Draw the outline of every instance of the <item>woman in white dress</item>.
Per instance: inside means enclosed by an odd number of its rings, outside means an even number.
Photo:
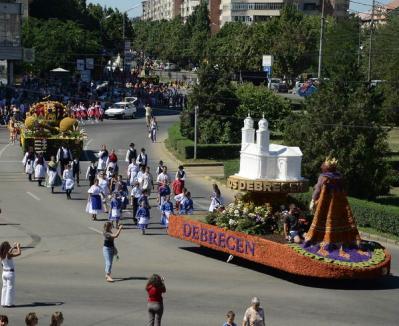
[[[210,197],[211,201],[210,207],[209,208],[209,212],[213,212],[221,207],[223,207],[223,199],[221,195],[220,189],[218,188],[217,184],[213,184],[212,187],[213,187],[213,191]]]
[[[42,181],[45,180],[47,169],[47,164],[42,153],[40,153],[34,162],[34,169],[35,179],[38,180],[38,186],[42,186]]]
[[[102,191],[100,187],[99,186],[99,181],[100,180],[96,179],[93,185],[89,188],[88,193],[89,195],[87,207],[86,211],[90,214],[92,215],[92,219],[93,221],[97,219],[97,214],[101,211],[102,207],[101,202],[102,204],[101,195]]]
[[[62,178],[63,180],[63,190],[65,190],[67,198],[67,199],[71,199],[71,193],[74,187],[74,181],[72,169],[70,164],[67,164],[64,170]]]
[[[149,197],[153,188],[154,188],[153,178],[150,172],[150,168],[148,165],[145,169],[145,172],[142,177],[142,181],[141,186],[142,190],[147,190],[148,196]]]
[[[49,162],[48,161],[47,176],[46,185],[47,187],[51,187],[51,192],[54,193],[54,187],[62,185],[62,181],[59,175],[58,174],[58,163],[53,155],[51,158]]]
[[[13,259],[21,254],[20,243],[16,243],[12,248],[9,242],[6,241],[0,244],[0,255],[3,272],[2,273],[2,281],[3,283],[1,297],[1,303],[2,307],[11,307],[15,306],[15,265]]]
[[[108,157],[109,157],[109,154],[107,150],[105,145],[102,145],[102,147],[99,153],[98,154],[99,159],[98,161],[97,170],[102,171],[103,171],[106,169]]]
[[[25,172],[28,176],[29,181],[32,181],[32,175],[34,172],[34,167],[33,167],[36,156],[34,152],[33,147],[29,147],[28,151],[26,152],[22,161],[23,166],[24,164]]]
[[[129,182],[130,185],[133,186],[135,182],[136,180],[137,182],[137,175],[139,171],[139,166],[134,162],[136,161],[131,161],[133,162],[129,164],[127,171],[127,175]]]
[[[106,173],[105,172],[101,172],[103,173],[99,174],[98,179],[99,183],[98,184],[101,190],[101,196],[103,207],[105,213],[108,213],[108,209],[107,198],[110,193],[109,183],[106,177]]]

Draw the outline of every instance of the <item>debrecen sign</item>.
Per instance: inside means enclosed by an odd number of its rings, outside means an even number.
[[[183,236],[188,240],[194,240],[205,245],[207,244],[215,246],[223,249],[226,248],[231,251],[235,251],[239,253],[248,255],[255,256],[256,247],[254,242],[232,234],[226,234],[226,232],[220,231],[216,231],[203,225],[198,226],[187,221],[182,225],[183,229]]]

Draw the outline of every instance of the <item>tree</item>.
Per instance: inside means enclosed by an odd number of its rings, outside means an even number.
[[[33,66],[33,70],[37,72],[46,72],[56,67],[61,66],[71,70],[75,65],[75,59],[83,53],[99,53],[100,44],[97,34],[84,29],[76,23],[71,21],[64,22],[57,19],[41,20],[31,18],[23,24],[22,42],[24,47],[35,48],[36,52],[36,60]]]
[[[385,96],[384,107],[387,117],[387,122],[391,124],[399,125],[399,77],[399,58],[398,54],[399,44],[399,39],[396,37],[399,32],[399,15],[391,14],[386,24],[377,28],[374,34],[374,43],[372,55],[372,79],[383,80],[382,84],[378,86],[382,89]]]
[[[234,133],[233,125],[238,121],[234,116],[239,103],[237,98],[234,92],[234,88],[231,84],[227,72],[213,65],[207,64],[202,66],[199,72],[199,85],[195,86],[192,92],[189,96],[188,107],[181,113],[181,131],[183,136],[194,139],[194,130],[193,126],[194,118],[194,110],[195,106],[199,106],[198,125],[198,138],[200,143],[224,143],[237,142],[239,139],[239,135]]]
[[[242,119],[250,113],[254,117],[261,118],[263,114],[269,122],[270,129],[275,132],[279,130],[281,123],[290,113],[290,107],[288,101],[277,95],[264,86],[255,86],[249,83],[246,83],[238,86],[235,93],[240,102],[236,115],[238,118]]]
[[[384,116],[381,108],[382,100],[381,96],[367,85],[363,84],[346,87],[341,82],[331,81],[321,85],[320,89],[306,103],[306,114],[290,116],[285,126],[284,140],[287,144],[299,146],[303,152],[303,167],[304,175],[310,178],[311,182],[315,182],[321,164],[328,155],[338,158],[341,172],[345,175],[348,185],[348,190],[350,195],[362,198],[372,199],[381,194],[386,194],[389,190],[389,179],[390,169],[386,159],[388,153],[387,130],[383,128]]]
[[[275,70],[276,75],[284,76],[293,85],[296,77],[308,68],[313,65],[317,57],[317,46],[319,17],[305,16],[294,7],[290,5],[286,5],[281,11],[280,17],[273,18],[270,22],[271,26],[270,28],[274,36],[271,52],[274,56],[275,62],[273,66]]]

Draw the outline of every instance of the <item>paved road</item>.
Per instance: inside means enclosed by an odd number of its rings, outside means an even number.
[[[152,213],[154,217],[149,236],[143,236],[130,224],[130,220],[125,220],[126,228],[116,243],[120,252],[120,260],[114,264],[113,276],[119,280],[112,285],[104,281],[102,251],[101,222],[92,222],[84,211],[87,186],[77,188],[72,201],[67,201],[64,194],[50,194],[48,190],[27,181],[20,164],[21,154],[18,147],[6,145],[6,129],[0,129],[0,204],[4,212],[0,217],[0,240],[21,241],[24,248],[22,257],[16,259],[17,277],[17,308],[0,311],[9,315],[13,325],[22,325],[25,314],[30,311],[38,312],[40,324],[46,325],[52,312],[59,310],[63,311],[67,325],[146,325],[146,295],[144,288],[148,276],[155,272],[166,276],[166,285],[164,325],[186,326],[221,325],[228,310],[235,310],[239,322],[251,296],[259,296],[266,311],[269,325],[397,325],[397,306],[399,294],[399,278],[394,276],[384,280],[364,283],[360,282],[335,283],[298,280],[254,264],[235,259],[230,265],[225,263],[226,256],[200,249],[193,244],[168,237],[157,223],[158,215],[155,208]],[[169,166],[173,168],[173,162],[163,153],[161,143],[151,144],[148,139],[143,119],[126,121],[107,121],[102,125],[90,125],[84,128],[88,131],[88,155],[103,143],[121,153],[131,141],[147,149],[153,167],[159,159],[165,159]],[[200,176],[191,176],[187,184],[194,195],[197,208],[206,208],[208,203],[209,184]],[[161,137],[165,136],[166,129],[178,117],[172,115],[159,116]],[[394,275],[399,273],[399,249],[392,247]]]

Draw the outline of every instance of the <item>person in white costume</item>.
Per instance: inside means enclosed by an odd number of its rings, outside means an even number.
[[[1,303],[2,307],[11,307],[15,306],[15,281],[16,277],[15,272],[15,264],[13,258],[21,255],[20,243],[15,243],[12,248],[9,242],[5,241],[0,246],[0,256],[3,270],[2,275],[2,282],[3,282],[1,298]]]

